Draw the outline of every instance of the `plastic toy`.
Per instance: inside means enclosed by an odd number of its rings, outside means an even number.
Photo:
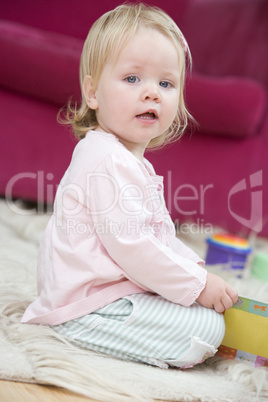
[[[246,239],[235,236],[228,234],[216,234],[211,238],[207,239],[208,248],[207,253],[206,260],[206,264],[210,265],[219,264],[225,264],[224,269],[234,270],[239,278],[241,273],[241,272],[245,267],[247,257],[251,252],[252,250],[248,243]]]

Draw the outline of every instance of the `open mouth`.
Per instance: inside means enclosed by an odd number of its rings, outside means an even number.
[[[154,112],[146,112],[144,113],[136,116],[139,118],[146,120],[154,120],[158,117],[157,116]]]

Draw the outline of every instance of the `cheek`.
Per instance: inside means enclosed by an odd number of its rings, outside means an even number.
[[[128,116],[129,104],[129,96],[125,96],[125,94],[118,91],[114,91],[110,89],[102,93],[102,95],[99,99],[99,108],[98,112],[99,120],[105,121],[106,123],[115,127],[119,123],[124,121],[124,118]]]
[[[120,91],[118,90],[110,99],[111,106],[111,110],[113,110],[116,114],[121,116],[121,120],[127,113],[130,113],[133,107],[133,103],[134,103],[132,94],[128,91]]]
[[[99,92],[97,99],[98,101],[98,113],[105,116],[110,114],[114,112],[113,111],[115,100],[112,95],[112,91],[106,90]]]
[[[173,121],[174,120],[178,110],[179,106],[179,98],[176,93],[173,96],[169,97],[168,101],[166,105],[166,113],[167,117]]]

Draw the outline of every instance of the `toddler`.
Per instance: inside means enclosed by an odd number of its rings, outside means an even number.
[[[160,9],[141,4],[120,6],[102,16],[92,27],[85,42],[81,58],[80,75],[82,102],[80,106],[69,107],[67,117],[80,141],[75,148],[71,162],[57,190],[53,214],[49,221],[40,246],[38,265],[38,297],[26,310],[21,322],[48,325],[83,348],[101,352],[119,358],[162,367],[190,367],[215,354],[223,338],[225,329],[222,313],[237,300],[237,292],[218,276],[208,273],[204,268],[204,262],[178,239],[163,198],[163,179],[155,173],[153,167],[144,157],[145,148],[159,146],[180,136],[183,132],[190,116],[185,106],[183,95],[185,64],[191,57],[186,41],[174,21]]]

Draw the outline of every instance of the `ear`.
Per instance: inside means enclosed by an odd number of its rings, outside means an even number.
[[[91,76],[87,75],[86,75],[84,79],[83,86],[83,93],[86,100],[87,104],[90,109],[95,110],[98,108],[98,103],[96,97],[96,91],[93,86],[93,81]]]

